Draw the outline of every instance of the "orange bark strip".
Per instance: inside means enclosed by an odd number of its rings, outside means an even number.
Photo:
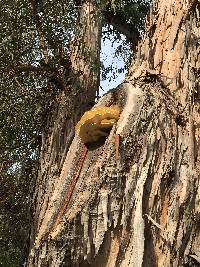
[[[58,214],[56,221],[52,228],[51,232],[59,225],[64,214],[67,208],[70,201],[75,187],[78,179],[80,175],[85,159],[87,155],[88,150],[86,146],[85,145],[84,150],[82,156],[80,159],[77,171],[76,172],[72,179],[71,183],[66,193],[62,207],[59,213]]]
[[[115,134],[115,139],[116,153],[116,157],[117,161],[119,158],[119,151],[120,139],[120,135],[119,134]]]

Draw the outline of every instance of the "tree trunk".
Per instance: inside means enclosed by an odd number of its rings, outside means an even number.
[[[198,227],[200,206],[199,177],[200,160],[199,143],[199,125],[200,121],[199,110],[199,86],[200,44],[199,17],[200,3],[194,0],[188,1],[181,0],[167,1],[156,0],[151,10],[147,23],[144,38],[139,46],[137,56],[130,69],[129,74],[124,83],[101,99],[98,105],[107,106],[118,104],[122,111],[118,123],[114,126],[105,142],[88,147],[87,156],[84,151],[84,146],[77,135],[74,139],[67,154],[63,155],[62,173],[54,180],[48,176],[40,184],[54,183],[54,187],[49,187],[45,194],[40,193],[40,199],[45,196],[43,203],[47,202],[45,214],[39,210],[40,225],[30,257],[29,266],[105,266],[109,267],[120,266],[198,266],[200,262],[200,232]],[[56,218],[71,184],[70,181],[79,173],[73,193],[59,223],[55,225]],[[45,231],[54,224],[50,231]],[[119,143],[115,142],[117,136]]]
[[[42,135],[42,142],[40,156],[40,168],[35,188],[35,193],[33,199],[33,206],[34,214],[30,242],[30,251],[27,266],[41,266],[43,263],[42,257],[38,252],[38,245],[43,237],[50,229],[56,214],[53,215],[48,212],[51,207],[51,201],[55,188],[55,182],[59,177],[69,148],[74,137],[74,127],[82,114],[94,104],[97,93],[98,95],[99,81],[101,26],[101,22],[98,15],[96,6],[92,0],[83,2],[79,8],[79,22],[77,26],[77,30],[76,35],[71,45],[70,66],[65,66],[70,72],[63,70],[59,70],[59,83],[56,82],[58,77],[50,77],[49,82],[49,91],[53,93],[46,112],[47,117]],[[44,250],[40,251],[44,256]],[[60,202],[55,205],[60,205]]]

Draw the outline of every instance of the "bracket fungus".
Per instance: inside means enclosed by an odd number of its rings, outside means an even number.
[[[103,136],[104,137],[108,136],[109,134],[108,132],[112,127],[118,120],[120,115],[120,108],[116,105],[112,105],[114,106],[107,107],[103,106],[97,107],[89,111],[85,112],[76,126],[76,131],[79,135],[83,143],[90,143],[98,141],[99,138]]]

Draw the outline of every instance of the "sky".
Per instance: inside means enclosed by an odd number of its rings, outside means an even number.
[[[121,56],[120,58],[115,56],[115,52],[116,48],[120,43],[121,42],[115,42],[113,47],[112,45],[112,41],[107,39],[103,42],[102,42],[101,61],[103,61],[105,66],[107,67],[111,64],[113,68],[117,67],[120,68],[124,67],[124,61]],[[107,92],[109,90],[116,87],[117,86],[124,80],[125,76],[126,73],[118,73],[116,78],[109,81],[109,77],[105,80],[100,82],[100,88],[99,92],[100,96],[101,96]],[[110,75],[111,77],[111,72]]]

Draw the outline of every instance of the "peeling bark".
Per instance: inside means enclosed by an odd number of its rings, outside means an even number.
[[[124,83],[104,96],[97,105],[106,105],[117,104],[121,107],[122,111],[119,121],[112,129],[108,138],[100,141],[94,146],[90,146],[70,202],[60,224],[52,231],[48,231],[54,223],[59,210],[62,206],[64,196],[79,165],[84,146],[76,135],[63,162],[61,174],[53,181],[54,186],[49,195],[48,204],[30,256],[29,266],[105,266],[110,267],[119,266],[123,267],[134,266],[198,266],[199,262],[200,249],[199,213],[200,209],[199,174],[200,163],[199,144],[199,61],[199,41],[200,36],[199,25],[199,12],[200,6],[198,1],[161,1],[157,0],[154,4],[148,19],[145,36],[138,49],[138,54],[130,69],[129,74]],[[115,133],[120,135],[119,158],[116,157]]]
[[[80,28],[77,26],[77,33],[71,45],[71,67],[66,65],[66,69],[71,69],[70,77],[62,75],[64,88],[57,88],[55,83],[49,82],[49,91],[52,92],[52,100],[46,114],[46,124],[44,127],[42,135],[42,143],[40,155],[40,168],[38,178],[36,183],[35,192],[33,200],[34,216],[30,244],[30,255],[28,261],[27,266],[35,266],[35,257],[38,261],[38,266],[43,263],[38,257],[37,251],[34,249],[36,240],[40,234],[40,228],[43,229],[43,225],[48,215],[49,201],[54,190],[55,180],[59,177],[69,148],[74,137],[74,127],[82,114],[93,105],[99,86],[100,47],[101,23],[95,4],[91,1],[86,1],[80,5],[80,16],[79,14]]]

